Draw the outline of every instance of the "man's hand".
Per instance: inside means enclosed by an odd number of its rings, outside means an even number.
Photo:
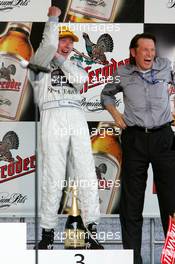
[[[114,105],[110,104],[109,104],[105,106],[107,107],[106,108],[108,111],[112,116],[115,122],[116,126],[122,129],[125,129],[127,126],[125,122],[122,114],[116,109]]]
[[[127,126],[124,120],[123,115],[124,114],[122,114],[119,112],[115,114],[114,119],[116,126],[122,129],[125,129]]]
[[[48,13],[49,18],[50,16],[59,17],[61,15],[61,11],[58,7],[54,6],[51,6],[50,8],[49,6]]]

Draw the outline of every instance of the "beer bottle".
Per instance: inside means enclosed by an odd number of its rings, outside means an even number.
[[[114,123],[110,122],[100,122],[99,125],[95,131],[91,133],[91,137],[92,149],[95,162],[96,172],[98,181],[100,201],[100,207],[101,213],[111,214],[112,213],[117,213],[118,208],[119,204],[120,194],[120,176],[122,157],[122,152],[119,139],[120,135],[120,130],[116,127]]]
[[[90,22],[113,22],[115,19],[120,4],[119,1],[115,0],[69,0],[66,13],[64,19],[65,22],[85,22],[83,23]]]
[[[75,185],[70,188],[72,192],[72,205],[70,210],[69,211],[69,215],[68,215],[65,227],[65,233],[64,248],[67,249],[84,249],[85,247],[85,228],[81,217],[79,208],[78,207],[77,188]]]
[[[20,60],[22,59],[29,60],[33,52],[33,50],[29,39],[32,23],[24,23],[10,22],[7,29],[0,39],[0,120],[19,120],[22,110],[25,105],[25,95],[27,98],[27,69],[23,69],[20,65]]]

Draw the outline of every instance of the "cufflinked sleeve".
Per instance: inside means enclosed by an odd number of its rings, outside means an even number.
[[[115,106],[116,105],[115,102],[116,100],[115,95],[118,93],[123,91],[121,84],[121,83],[114,82],[116,81],[115,75],[116,76],[118,75],[116,74],[114,75],[113,76],[113,82],[111,83],[106,84],[101,93],[101,103],[104,109],[106,105],[111,104]]]

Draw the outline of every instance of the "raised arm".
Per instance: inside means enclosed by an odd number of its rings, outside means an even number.
[[[31,63],[32,63],[46,67],[47,67],[50,62],[56,53],[58,45],[58,19],[61,13],[61,11],[58,7],[52,6],[48,8],[48,15],[49,19],[48,22],[46,22],[43,34],[43,37],[38,49],[37,50],[34,55],[31,59]]]

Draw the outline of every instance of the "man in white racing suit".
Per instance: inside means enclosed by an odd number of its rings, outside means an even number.
[[[45,67],[50,68],[50,73],[41,73],[37,75],[37,79],[33,83],[35,100],[39,107],[40,111],[41,132],[42,174],[41,220],[42,234],[42,239],[38,245],[38,249],[52,249],[54,238],[54,228],[57,224],[57,214],[62,194],[62,190],[64,185],[66,168],[68,160],[68,153],[73,161],[74,175],[78,182],[79,196],[81,203],[82,216],[85,224],[90,231],[96,230],[96,225],[100,216],[99,203],[98,186],[91,146],[88,127],[80,105],[81,100],[80,91],[87,79],[87,74],[84,69],[67,59],[72,51],[74,42],[77,42],[79,39],[70,28],[63,26],[58,29],[58,18],[61,12],[59,8],[52,6],[48,10],[49,21],[46,23],[42,41],[34,56],[31,59],[31,63]],[[91,248],[102,249],[102,247],[96,239],[90,242]],[[86,188],[80,186],[81,181],[87,181]]]

